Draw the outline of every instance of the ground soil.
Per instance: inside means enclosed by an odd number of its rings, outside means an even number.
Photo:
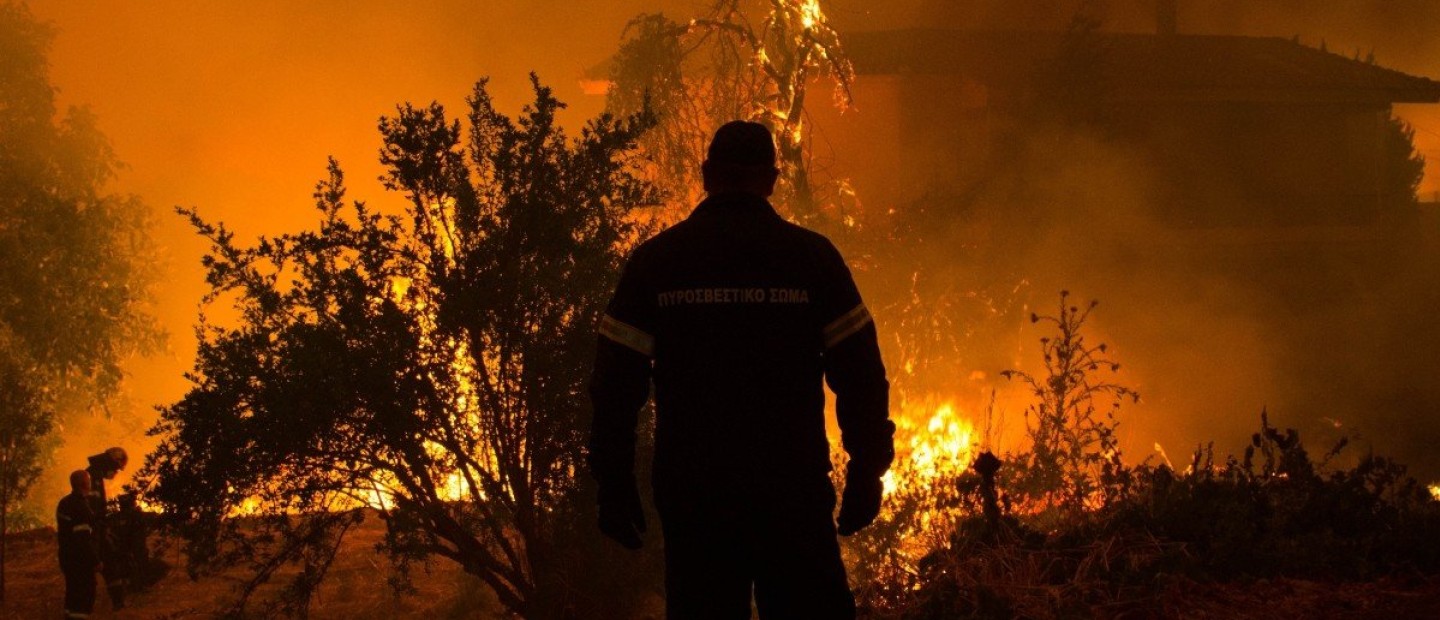
[[[453,562],[437,561],[426,568],[416,568],[413,577],[418,594],[396,595],[387,582],[388,566],[386,558],[374,550],[384,531],[378,519],[369,518],[348,537],[315,600],[310,615],[311,619],[406,618],[486,620],[503,617],[492,593],[477,579],[463,572]],[[235,588],[244,573],[238,572],[192,580],[187,574],[178,548],[172,544],[162,550],[162,558],[173,567],[163,580],[148,591],[131,595],[124,610],[113,611],[103,590],[98,597],[95,618],[134,619],[179,619],[216,617],[234,600]],[[5,603],[0,604],[0,619],[58,619],[62,617],[63,581],[59,572],[54,531],[49,528],[10,536]]]
[[[1323,582],[1288,579],[1263,580],[1255,582],[1224,584],[1187,584],[1173,589],[1160,616],[1191,619],[1306,619],[1389,620],[1440,618],[1440,576],[1422,577],[1388,577],[1369,582]]]
[[[1360,620],[1440,618],[1440,576],[1388,577],[1365,583],[1333,583],[1284,579],[1224,584],[1181,583],[1171,587],[1153,609],[1137,613],[1133,608],[1111,615],[1102,608],[1094,610],[1098,617],[1124,617],[1210,619],[1353,619]],[[383,533],[378,519],[369,519],[348,538],[311,608],[312,619],[417,618],[490,620],[505,617],[494,598],[479,580],[461,571],[451,563],[438,561],[415,573],[416,594],[396,595],[387,583],[387,561],[374,550]],[[154,589],[133,595],[126,609],[113,612],[102,591],[94,617],[121,619],[171,619],[215,617],[228,608],[241,572],[190,580],[175,544],[161,550],[173,569]],[[5,603],[0,604],[0,619],[61,619],[63,583],[58,570],[53,529],[44,529],[10,536]]]

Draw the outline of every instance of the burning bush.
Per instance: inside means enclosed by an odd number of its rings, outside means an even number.
[[[1331,467],[1350,442],[1344,438],[1319,458],[1312,456],[1295,430],[1272,427],[1267,412],[1242,455],[1217,463],[1211,446],[1196,450],[1188,467],[1177,472],[1167,463],[1126,464],[1115,438],[1115,411],[1121,398],[1138,399],[1134,391],[1103,377],[1119,368],[1104,345],[1087,345],[1082,329],[1091,309],[1070,305],[1062,292],[1060,313],[1031,319],[1054,325],[1058,334],[1041,339],[1045,376],[1011,373],[1031,389],[1035,399],[1028,416],[1029,449],[999,459],[968,446],[952,455],[940,474],[917,475],[915,464],[901,461],[882,522],[846,545],[856,561],[857,596],[870,616],[887,618],[1042,617],[1168,613],[1172,587],[1180,583],[1276,577],[1366,579],[1404,571],[1440,571],[1440,506],[1427,487],[1406,476],[1404,467],[1389,459],[1367,454],[1350,468]]]
[[[238,564],[254,568],[236,608],[278,575],[292,576],[275,609],[302,613],[344,538],[366,514],[378,514],[386,526],[385,544],[403,587],[410,564],[439,556],[482,579],[512,613],[528,617],[558,617],[599,606],[623,614],[620,581],[647,577],[597,569],[605,554],[593,529],[592,494],[578,477],[584,421],[583,383],[593,354],[594,332],[627,244],[638,233],[628,211],[651,197],[629,160],[637,138],[653,121],[646,115],[596,118],[573,140],[554,121],[561,104],[535,79],[535,100],[518,120],[496,112],[482,80],[469,99],[467,137],[438,104],[417,108],[407,104],[381,123],[386,186],[408,198],[407,217],[382,215],[359,202],[346,204],[342,171],[335,162],[315,193],[320,229],[239,245],[227,229],[186,211],[197,230],[210,240],[208,304],[232,300],[241,317],[235,326],[201,323],[192,387],[182,400],[164,408],[154,433],[163,441],[140,476],[154,502],[182,526],[193,571]]]

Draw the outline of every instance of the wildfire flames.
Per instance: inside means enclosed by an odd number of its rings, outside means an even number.
[[[904,470],[893,469],[883,478],[886,495],[892,494],[898,489],[930,486],[937,479],[958,473],[968,467],[975,455],[976,444],[974,424],[959,414],[953,402],[945,401],[936,404],[928,399],[917,406],[903,406],[900,415],[895,418],[897,442],[902,448],[896,458],[906,463]]]

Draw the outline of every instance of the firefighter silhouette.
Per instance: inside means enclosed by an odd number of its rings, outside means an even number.
[[[129,592],[142,592],[162,579],[169,570],[168,564],[151,554],[148,543],[151,523],[157,516],[141,510],[136,494],[126,493],[116,497],[117,511],[110,517],[109,530],[115,551],[114,556],[122,569],[119,573],[126,577],[126,585]]]
[[[871,523],[881,507],[881,477],[893,460],[893,425],[888,418],[888,386],[873,323],[840,253],[824,236],[785,221],[768,203],[778,176],[773,138],[763,125],[735,120],[717,130],[702,169],[707,197],[686,219],[639,246],[628,261],[602,322],[591,391],[594,413],[588,459],[599,488],[600,530],[630,549],[639,549],[646,526],[634,473],[637,418],[653,387],[656,412],[652,485],[664,541],[667,616],[673,619],[750,618],[752,595],[761,618],[854,618],[855,609],[838,546],[822,381],[833,389],[843,448],[850,455],[837,532],[847,536]]]
[[[101,453],[88,457],[89,465],[86,470],[90,478],[90,490],[86,496],[95,522],[95,537],[103,567],[102,574],[113,609],[123,609],[128,576],[128,568],[117,550],[109,528],[111,514],[105,482],[113,478],[128,465],[128,455],[122,447],[112,447]]]
[[[77,470],[70,474],[71,492],[59,501],[56,511],[56,525],[59,561],[65,583],[64,613],[67,619],[88,618],[93,610],[96,594],[96,571],[101,568],[100,553],[97,532],[97,519],[92,511],[88,495],[91,490],[91,477],[85,470]]]

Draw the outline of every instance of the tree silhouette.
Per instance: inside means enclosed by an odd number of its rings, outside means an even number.
[[[22,5],[0,4],[0,266],[0,331],[7,332],[8,343],[53,397],[75,397],[89,403],[102,402],[117,391],[122,377],[121,362],[132,353],[152,350],[161,340],[149,311],[149,295],[155,268],[148,209],[135,197],[106,193],[105,187],[119,165],[105,137],[96,129],[94,116],[83,108],[72,108],[59,118],[45,63],[51,31],[36,21]]]
[[[1415,129],[1410,124],[1391,113],[1386,119],[1382,131],[1384,166],[1385,173],[1381,182],[1382,199],[1388,208],[1413,206],[1418,200],[1418,190],[1424,175],[1426,159],[1415,147],[1414,140]]]
[[[24,500],[41,472],[45,456],[52,445],[47,439],[54,426],[53,414],[47,406],[45,396],[33,383],[30,373],[18,359],[8,354],[9,348],[0,340],[0,532],[8,531],[12,509]],[[4,601],[5,577],[6,541],[0,536],[0,601]]]
[[[593,352],[596,326],[627,246],[639,232],[628,209],[652,200],[650,188],[636,177],[631,151],[652,120],[644,113],[621,119],[602,114],[571,140],[554,121],[561,104],[533,76],[535,99],[516,120],[496,112],[482,80],[468,99],[468,134],[438,106],[403,106],[380,122],[385,185],[408,199],[404,216],[382,215],[358,201],[347,205],[342,171],[334,161],[315,194],[320,228],[240,246],[226,228],[186,211],[196,229],[214,244],[206,259],[211,305],[229,299],[241,313],[237,326],[202,323],[192,387],[183,399],[165,408],[153,433],[164,439],[140,477],[167,514],[179,518],[195,570],[241,564],[254,569],[235,605],[243,611],[255,592],[290,564],[302,567],[265,609],[302,614],[346,533],[374,506],[386,527],[385,545],[403,587],[412,561],[447,558],[487,583],[507,610],[525,617],[573,617],[584,600],[590,560],[572,541],[594,537],[592,500],[577,480],[586,407],[582,389]]]
[[[71,412],[104,405],[119,391],[124,358],[157,349],[162,339],[148,308],[156,263],[149,237],[150,214],[136,197],[109,193],[104,189],[119,165],[89,111],[73,107],[60,116],[46,66],[51,32],[22,5],[0,1],[0,533],[6,532],[21,508],[31,524],[52,507],[48,502],[23,503],[42,466],[58,443],[51,433],[57,412]],[[4,594],[4,541],[0,537],[0,601]]]

